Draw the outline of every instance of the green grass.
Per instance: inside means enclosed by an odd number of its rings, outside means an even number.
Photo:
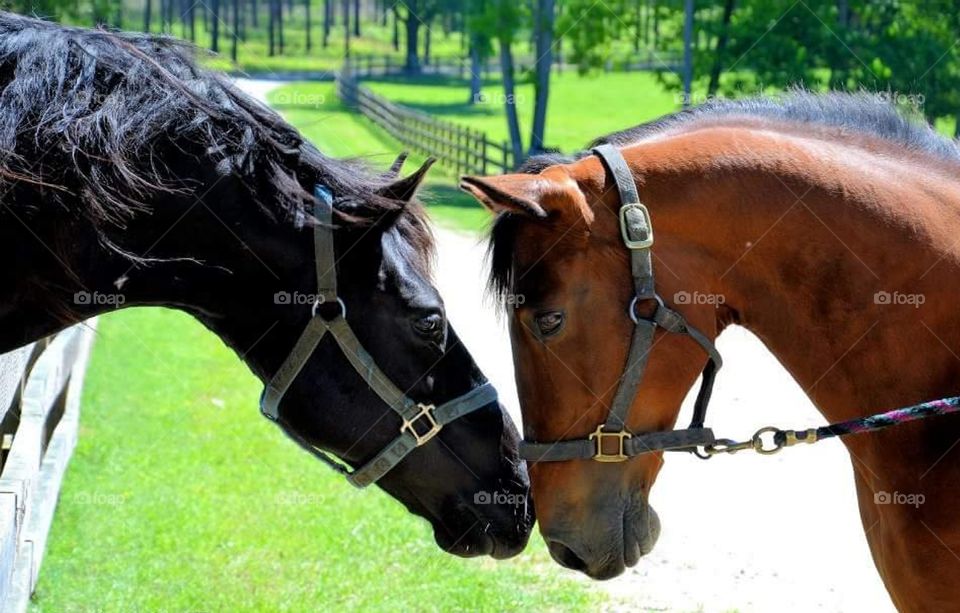
[[[554,75],[548,115],[547,142],[567,152],[581,149],[595,137],[657,117],[676,109],[679,104],[673,94],[663,90],[650,73],[607,73],[581,77],[573,73]],[[386,167],[405,147],[368,120],[341,105],[331,83],[293,83],[274,90],[270,96],[270,103],[328,155],[339,157],[363,157],[375,166]],[[464,80],[438,77],[420,79],[413,83],[391,80],[364,82],[374,90],[390,99],[425,111],[442,118],[485,131],[492,139],[501,140],[507,137],[504,109],[498,98],[502,88],[499,81],[487,80],[482,90],[489,101],[468,106],[469,86]],[[441,224],[463,230],[477,231],[489,222],[489,215],[471,198],[455,188],[455,177],[441,168],[431,172],[424,197],[434,218]],[[521,123],[525,130],[529,128],[532,111],[532,85],[522,84],[517,92]],[[423,156],[413,155],[408,163],[411,168],[423,161]]]
[[[595,137],[658,117],[677,109],[680,101],[675,95],[664,90],[653,74],[647,72],[578,74],[570,71],[552,76],[545,138],[547,146],[568,152],[582,149]],[[468,83],[460,79],[424,78],[412,83],[400,80],[365,81],[365,86],[393,101],[425,111],[439,118],[456,122],[485,132],[494,140],[505,140],[508,136],[501,83],[497,80],[485,81],[482,91],[486,102],[468,105],[469,92]],[[533,85],[523,82],[516,89],[516,100],[524,144],[528,147],[533,108]]]
[[[374,610],[568,610],[596,603],[595,589],[562,575],[549,560],[539,539],[520,558],[502,562],[485,559],[465,560],[444,554],[434,545],[429,527],[376,488],[359,492],[298,448],[258,414],[256,403],[260,387],[237,358],[204,328],[183,314],[159,309],[135,309],[103,317],[84,392],[79,443],[66,475],[32,611],[305,611],[335,608]]]

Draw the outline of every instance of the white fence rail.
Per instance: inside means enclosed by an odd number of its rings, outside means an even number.
[[[0,356],[0,431],[3,435],[0,476],[0,612],[25,612],[35,586],[63,476],[77,439],[80,395],[96,322],[92,321],[66,330],[54,337]]]

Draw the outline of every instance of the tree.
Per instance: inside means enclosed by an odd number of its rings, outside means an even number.
[[[231,49],[231,59],[236,64],[238,57],[239,32],[240,28],[240,5],[239,0],[232,0],[232,26]]]
[[[683,81],[684,106],[690,106],[692,99],[693,59],[693,40],[694,18],[695,9],[694,6],[694,0],[685,0],[684,7],[684,26],[683,30],[684,46]]]
[[[343,25],[344,37],[344,58],[349,59],[351,54],[350,51],[350,39],[351,35],[350,28],[350,6],[351,0],[342,0]]]
[[[211,40],[210,49],[215,53],[219,52],[220,14],[220,0],[210,0],[211,20],[212,24],[211,31]],[[172,4],[172,1],[168,0]]]
[[[553,64],[553,53],[555,10],[555,0],[537,0],[536,9],[534,16],[535,46],[535,63],[534,67],[535,75],[535,93],[534,110],[529,151],[531,155],[545,150],[544,140],[551,68]]]
[[[405,72],[412,74],[418,74],[422,70],[418,51],[420,30],[421,26],[429,28],[441,5],[440,0],[399,0],[394,6],[395,18],[404,23],[406,36]]]
[[[304,0],[305,18],[305,47],[308,54],[312,50],[311,23],[311,0]]]

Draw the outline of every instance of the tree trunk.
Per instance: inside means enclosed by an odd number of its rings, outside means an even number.
[[[424,64],[429,66],[431,59],[431,55],[432,29],[426,24],[425,28],[424,55]]]
[[[659,36],[660,32],[659,25],[659,0],[653,0],[652,6],[653,8],[653,48],[656,49],[659,47]]]
[[[734,8],[734,0],[724,0],[724,6],[720,30],[714,55],[707,92],[708,98],[714,96],[718,90],[724,56],[728,40],[729,30],[729,26]]]
[[[634,21],[633,48],[634,54],[639,54],[640,46],[642,31],[642,22],[643,24],[642,10],[643,0],[637,0],[634,9]]]
[[[323,48],[327,48],[329,44],[329,37],[332,25],[333,0],[324,0],[324,12],[322,34],[322,44]]]
[[[251,24],[254,29],[259,28],[259,11],[258,0],[251,0],[250,5],[251,20]]]
[[[398,10],[395,3],[392,8],[393,18],[393,26],[392,45],[394,51],[400,51],[399,38],[400,38],[399,31],[399,19]]]
[[[311,21],[311,0],[304,0],[305,16],[305,43],[307,54],[312,50]]]
[[[845,27],[849,25],[849,20],[850,16],[849,5],[848,0],[837,0],[838,21],[839,25]]]
[[[210,49],[215,53],[219,53],[219,36],[220,14],[220,0],[210,0],[211,19],[212,23],[211,32],[211,44]]]
[[[545,129],[550,77],[553,59],[553,38],[555,11],[555,0],[538,0],[535,19],[537,19],[536,30],[535,91],[535,103],[530,145],[530,155],[542,152],[544,148]]]
[[[505,108],[514,166],[518,166],[523,156],[523,147],[515,101],[514,69],[512,52],[509,41],[501,39],[499,41],[502,77],[505,101]]]
[[[468,104],[475,104],[481,100],[481,92],[482,82],[480,74],[482,69],[480,60],[479,43],[475,35],[471,37],[470,54],[470,96]]]
[[[268,8],[268,56],[272,57],[276,54],[275,43],[275,23],[276,13],[274,9],[274,4],[279,0],[267,0]]]
[[[682,73],[683,81],[684,107],[689,107],[691,103],[691,96],[693,72],[692,42],[693,34],[694,0],[685,0],[684,4],[685,8],[683,36],[684,52],[683,75]]]
[[[276,16],[275,22],[277,27],[277,49],[279,55],[283,55],[285,48],[284,26],[283,21],[283,5],[282,0],[276,0],[275,4]]]
[[[239,0],[232,0],[232,31],[233,29],[231,40],[231,58],[234,63],[237,63],[239,36],[238,34],[240,23],[240,5]]]
[[[187,11],[187,15],[189,39],[192,43],[196,43],[196,3],[188,1],[189,5]]]
[[[354,0],[353,7],[354,14],[353,17],[353,33],[355,37],[361,37],[360,20],[360,14],[361,4],[360,0]]]
[[[145,0],[144,10],[143,27],[144,32],[150,32],[151,26],[152,0]]]
[[[415,13],[415,8],[408,6],[407,16],[405,20],[406,40],[406,50],[405,71],[410,74],[419,74],[420,70],[420,66],[418,54],[418,44],[420,20]]]
[[[351,34],[350,25],[350,8],[351,0],[342,0],[343,21],[344,37],[344,58],[350,58],[350,38]]]

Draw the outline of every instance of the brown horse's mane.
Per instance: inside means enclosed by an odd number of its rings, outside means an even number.
[[[711,126],[756,122],[772,127],[802,129],[804,134],[819,133],[825,138],[846,138],[852,141],[865,138],[895,145],[899,155],[921,155],[950,165],[960,164],[960,147],[957,142],[941,135],[916,111],[896,106],[889,95],[865,92],[851,93],[834,92],[816,93],[795,89],[780,96],[762,96],[737,99],[714,99],[702,105],[667,115],[658,119],[600,137],[589,144],[588,149],[569,156],[556,153],[548,153],[527,158],[518,171],[535,175],[553,165],[571,163],[590,155],[590,148],[607,143],[623,147],[657,136]],[[502,298],[513,289],[512,264],[517,222],[516,215],[501,213],[491,227],[488,248],[489,275],[488,291],[497,298],[497,304],[507,304]]]

